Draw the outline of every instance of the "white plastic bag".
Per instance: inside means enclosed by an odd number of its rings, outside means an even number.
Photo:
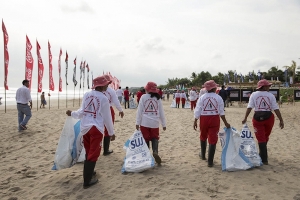
[[[126,142],[124,146],[124,149],[126,149],[126,157],[125,157],[123,166],[121,170],[122,173],[127,172],[141,172],[150,168],[154,167],[155,164],[154,159],[150,152],[148,147],[144,139],[141,131],[136,130],[133,134]]]
[[[176,104],[175,99],[173,99],[171,104],[170,107],[172,108],[176,108]]]
[[[70,167],[72,162],[72,158],[73,144],[75,139],[74,130],[74,125],[78,120],[71,118],[73,117],[68,116],[66,119],[64,126],[61,133],[55,155],[54,162],[53,170],[58,170]]]
[[[240,147],[243,152],[253,165],[254,167],[261,166],[262,164],[262,162],[257,150],[256,144],[252,136],[252,134],[247,124],[244,124],[241,133],[240,131],[241,141],[241,145]]]
[[[224,128],[224,131],[219,133],[220,141],[221,141],[222,151],[221,157],[222,169],[224,171],[229,171],[246,170],[253,167],[252,163],[249,160],[240,149],[241,142],[241,138],[239,133],[236,129],[232,128]]]

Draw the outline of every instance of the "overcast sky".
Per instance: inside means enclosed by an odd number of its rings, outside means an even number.
[[[192,72],[209,71],[213,76],[220,72],[224,73],[230,70],[235,70],[239,73],[245,74],[253,70],[265,71],[274,66],[278,66],[281,70],[284,65],[291,65],[291,61],[295,60],[299,66],[300,60],[300,0],[146,0],[91,0],[87,1],[75,0],[70,1],[54,0],[8,0],[1,2],[0,15],[4,22],[9,35],[8,49],[10,57],[8,83],[8,87],[19,87],[25,76],[25,47],[27,34],[33,46],[32,53],[34,59],[33,88],[37,88],[37,69],[36,38],[41,46],[41,53],[45,69],[43,81],[43,89],[48,90],[49,68],[47,42],[50,41],[53,58],[53,75],[55,83],[55,91],[58,87],[58,64],[59,48],[63,49],[62,64],[63,87],[65,88],[65,51],[69,53],[68,89],[72,89],[73,61],[77,55],[77,78],[79,82],[79,64],[81,60],[86,60],[95,76],[108,72],[120,79],[122,87],[143,86],[149,81],[153,81],[159,84],[165,84],[168,78],[179,78],[190,77]],[[0,63],[4,66],[3,39],[0,39]],[[0,68],[0,86],[3,87],[4,67]]]

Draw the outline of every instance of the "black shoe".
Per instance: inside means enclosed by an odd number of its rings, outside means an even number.
[[[199,155],[202,160],[206,160],[205,154],[206,156],[206,151],[207,141],[202,141],[200,140],[201,151]]]
[[[159,143],[158,139],[152,139],[152,143],[151,141],[152,144],[153,156],[155,160],[158,165],[161,165],[161,161],[162,163],[160,156],[158,154],[158,143]]]
[[[98,179],[96,178],[94,169],[96,164],[96,162],[92,162],[92,161],[85,160],[84,165],[83,173],[83,177],[84,181],[83,188],[86,189],[97,183],[98,183]]]
[[[208,157],[208,167],[213,167],[214,163],[213,165],[214,154],[215,155],[216,144],[212,145],[213,144],[209,144]]]
[[[105,156],[109,155],[114,152],[113,151],[113,150],[109,150],[105,152],[103,152],[104,157]]]
[[[106,156],[111,154],[112,153],[114,152],[111,150],[109,150],[110,142],[110,136],[105,136],[103,140],[103,151],[104,149],[103,155]]]
[[[96,184],[97,182],[98,184],[98,179],[95,177],[94,176],[88,184],[84,184],[83,187],[85,189],[86,189]]]

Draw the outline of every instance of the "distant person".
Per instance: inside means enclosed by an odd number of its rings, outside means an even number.
[[[169,91],[166,92],[167,100],[168,101],[169,101],[170,93]]]
[[[129,108],[129,101],[130,93],[128,89],[128,88],[127,86],[123,93],[125,102],[124,101],[125,110],[128,106],[128,110]],[[126,106],[127,103],[127,107]]]
[[[18,130],[21,131],[26,130],[27,128],[27,124],[32,115],[31,111],[32,107],[32,101],[30,91],[28,87],[29,87],[29,81],[27,80],[23,80],[22,84],[24,85],[16,91],[16,98],[18,114]],[[28,104],[29,102],[30,106]],[[24,117],[25,114],[25,119]]]
[[[164,131],[166,130],[166,122],[164,114],[163,106],[161,101],[161,97],[158,93],[157,87],[156,83],[152,82],[148,82],[145,88],[147,93],[141,97],[136,116],[136,129],[141,131],[146,142],[148,147],[150,146],[150,140],[152,145],[153,155],[157,164],[160,165],[162,160],[158,154],[159,134],[159,128],[160,122],[162,126]]]
[[[187,98],[186,94],[184,90],[182,90],[182,92],[180,94],[180,99],[182,104],[182,108],[185,108],[185,103]]]
[[[200,90],[199,95],[199,97],[197,98],[199,98],[206,93],[207,93],[207,91],[204,87]]]
[[[40,109],[43,105],[43,107],[44,109],[46,104],[47,104],[45,99],[45,95],[43,91],[40,97],[41,101]]]
[[[108,132],[111,137],[111,140],[115,140],[113,125],[111,118],[111,114],[109,101],[103,93],[107,88],[110,82],[103,76],[99,76],[93,80],[93,85],[92,89],[84,94],[82,101],[81,107],[76,111],[67,110],[66,113],[67,115],[80,120],[80,130],[83,135],[83,142],[86,153],[83,170],[83,177],[84,181],[83,186],[84,189],[88,188],[99,182],[94,171],[97,160],[100,155],[101,149],[101,144],[104,134],[104,126],[107,128]]]
[[[176,107],[179,108],[180,104],[180,102],[181,94],[179,90],[178,89],[174,95],[175,100],[176,104]]]
[[[213,80],[204,82],[204,86],[207,92],[198,99],[196,107],[194,111],[194,116],[195,118],[193,127],[196,131],[197,127],[197,120],[200,119],[199,125],[200,129],[200,141],[201,151],[200,156],[202,160],[206,160],[206,154],[207,138],[209,143],[208,158],[208,167],[213,167],[213,161],[215,153],[216,146],[218,139],[218,134],[220,127],[220,117],[227,128],[230,128],[230,124],[226,121],[224,110],[224,103],[222,99],[219,95],[215,93],[218,86]]]
[[[282,107],[283,102],[282,98],[283,100],[283,95],[281,94],[279,98],[278,104],[280,108],[281,107]]]
[[[122,119],[124,115],[121,105],[115,92],[109,85],[106,90],[103,93],[107,98],[109,101],[111,114],[112,118],[111,118],[114,125],[115,119],[115,113],[112,105],[116,105],[115,106],[119,112],[119,115]],[[105,127],[104,133],[103,146],[103,155],[105,156],[109,155],[114,152],[111,150],[109,150],[110,145],[111,137],[108,132],[107,128]],[[111,83],[112,81],[109,75],[102,75]]]
[[[158,88],[158,93],[161,97],[162,100],[163,98],[163,92],[161,88]]]
[[[123,91],[120,86],[116,91],[116,94],[120,103],[122,103]]]
[[[225,87],[226,86],[222,85],[221,89],[218,94],[220,97],[221,95],[221,97],[223,100],[224,105],[226,105],[226,101],[228,97],[228,94],[226,90],[225,91]]]
[[[2,97],[0,97],[0,98],[0,106],[2,103],[1,101]]]
[[[196,91],[194,87],[192,87],[190,93],[189,97],[190,97],[191,109],[193,112],[193,110],[196,106],[197,95]]]
[[[252,122],[255,132],[256,138],[258,142],[259,148],[259,154],[262,160],[262,164],[268,165],[268,160],[267,145],[274,123],[275,119],[272,109],[275,112],[279,120],[279,126],[282,130],[284,128],[284,124],[275,96],[269,92],[270,87],[273,83],[269,83],[266,79],[261,79],[257,84],[257,90],[251,94],[247,108],[244,119],[241,124],[244,124],[247,122],[247,118],[253,108],[255,112],[253,117]]]
[[[139,105],[139,101],[141,97],[143,94],[142,89],[141,89],[137,92],[136,97],[137,95],[137,102]]]

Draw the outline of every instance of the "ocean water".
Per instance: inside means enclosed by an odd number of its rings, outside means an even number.
[[[58,99],[58,98],[63,101],[64,100],[70,100],[74,99],[74,89],[72,90],[70,90],[59,92],[57,90],[53,91],[50,91],[51,99],[51,100]],[[9,88],[9,90],[6,90],[6,104],[9,105],[15,105],[16,103],[15,96],[18,88]],[[84,92],[82,88],[80,91],[78,87],[76,90],[75,88],[75,99],[80,99],[82,98],[84,93],[90,90],[85,88]],[[39,102],[41,93],[37,93],[37,89],[31,89],[31,97],[33,101],[36,101],[38,99]],[[5,98],[5,91],[3,87],[0,87],[0,97],[2,97],[1,102],[2,103],[1,106],[5,105],[4,104]],[[48,101],[48,96],[49,90],[44,90],[45,94],[46,101]]]

